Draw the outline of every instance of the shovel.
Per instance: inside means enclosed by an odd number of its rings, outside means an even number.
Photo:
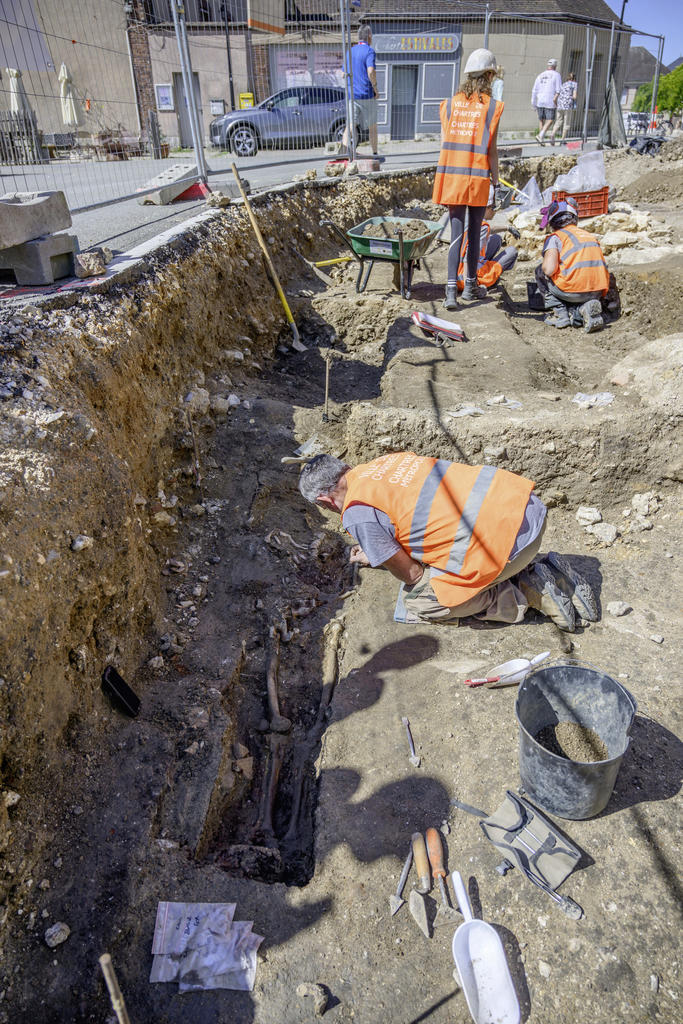
[[[455,932],[452,945],[453,956],[470,1013],[475,1024],[520,1024],[520,1009],[501,940],[495,929],[486,922],[473,918],[470,903],[460,872],[454,871],[452,875],[453,886],[461,910],[465,920]]]
[[[513,659],[494,668],[488,676],[480,678],[469,678],[463,681],[468,687],[476,687],[484,685],[488,688],[496,688],[519,684],[533,668],[551,655],[547,650],[531,659],[521,658]]]

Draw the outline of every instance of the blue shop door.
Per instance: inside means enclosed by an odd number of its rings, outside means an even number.
[[[415,135],[417,90],[419,66],[410,64],[393,64],[391,71],[391,126],[390,137],[395,140],[408,139],[413,139]]]

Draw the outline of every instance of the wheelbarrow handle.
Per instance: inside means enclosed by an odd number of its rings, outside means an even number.
[[[329,219],[323,219],[321,224],[329,227],[338,238],[346,246],[350,249],[355,259],[360,261],[351,244],[348,235],[333,221]]]

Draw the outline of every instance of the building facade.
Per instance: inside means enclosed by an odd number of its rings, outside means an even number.
[[[11,0],[15,19],[0,52],[7,66],[19,67],[41,130],[63,131],[57,77],[62,62],[68,66],[84,132],[109,129],[146,134],[150,112],[157,114],[162,133],[172,147],[192,145],[180,60],[169,0],[58,0]],[[284,87],[301,84],[344,84],[343,51],[338,0],[283,0],[284,33],[257,31],[248,25],[256,0],[184,0],[190,55],[205,140],[214,116],[238,106],[240,94],[251,94],[256,104]],[[449,0],[366,0],[352,10],[352,37],[355,42],[359,24],[370,24],[377,61],[379,136],[385,139],[416,139],[439,136],[439,101],[456,90],[468,53],[484,45],[486,3]],[[488,44],[504,69],[505,110],[500,128],[501,139],[529,134],[538,123],[530,104],[532,84],[551,56],[556,58],[563,78],[572,70],[578,81],[577,127],[586,105],[586,67],[593,69],[587,104],[589,130],[597,127],[607,84],[611,24],[619,19],[603,0],[507,0],[504,15],[492,14],[488,24]],[[627,47],[622,41],[622,55],[614,71],[620,93],[624,78]]]

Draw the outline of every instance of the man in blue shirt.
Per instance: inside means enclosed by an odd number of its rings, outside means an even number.
[[[375,67],[376,61],[375,52],[371,45],[372,39],[372,31],[368,25],[360,25],[358,32],[359,42],[352,47],[351,55],[353,82],[353,92],[356,110],[360,110],[362,122],[368,129],[373,156],[377,155],[378,138],[377,133],[377,83]],[[343,141],[348,146],[348,134],[345,130]]]

